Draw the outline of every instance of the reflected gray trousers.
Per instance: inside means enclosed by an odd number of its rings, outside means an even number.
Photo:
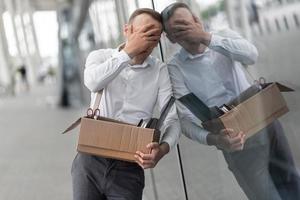
[[[144,185],[144,170],[140,166],[135,163],[133,163],[100,157],[86,154],[82,153],[78,153],[75,158],[72,165],[72,171],[71,169],[73,188],[73,199],[76,200],[142,200],[142,196]]]
[[[288,143],[281,125],[278,121],[276,121],[264,129],[260,134],[266,134],[264,138],[257,135],[250,139],[246,142],[253,143],[257,142],[258,144],[254,145],[248,144],[249,148],[247,148],[245,143],[245,149],[241,151],[231,153],[223,152],[225,159],[228,163],[228,167],[234,175],[238,183],[245,193],[249,200],[300,200],[300,180],[292,156]],[[265,140],[263,142],[258,140]]]

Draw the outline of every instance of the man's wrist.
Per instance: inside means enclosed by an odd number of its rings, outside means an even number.
[[[207,144],[210,146],[216,146],[217,142],[217,135],[212,133],[209,133],[207,136],[206,141],[207,139]]]
[[[130,47],[129,49],[126,45],[123,49],[126,54],[127,52],[127,54],[131,59],[135,56],[134,55],[132,51],[131,49],[130,51]]]
[[[168,143],[164,142],[160,144],[160,148],[164,156],[165,155],[168,153],[169,153],[170,149],[170,147]]]
[[[204,32],[203,35],[201,43],[207,46],[209,46],[209,45],[211,41],[211,37],[212,37],[211,33],[207,32]]]

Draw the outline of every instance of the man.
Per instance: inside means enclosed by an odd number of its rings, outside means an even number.
[[[171,42],[179,44],[182,48],[179,52],[172,57],[168,65],[175,98],[179,98],[191,92],[209,106],[221,106],[237,96],[250,86],[245,77],[240,64],[250,65],[255,63],[258,55],[257,49],[253,45],[236,33],[230,30],[226,30],[215,33],[210,33],[205,31],[201,23],[192,13],[190,9],[186,4],[180,3],[174,3],[163,10],[161,14],[163,19],[163,23],[167,36]],[[183,133],[188,137],[202,144],[213,145],[222,150],[224,156],[229,168],[249,199],[255,200],[300,199],[299,194],[299,178],[295,168],[289,147],[279,122],[276,121],[246,141],[243,133],[233,134],[234,130],[227,129],[221,130],[220,134],[214,134],[207,131],[200,127],[199,122],[194,115],[181,104],[178,102],[178,110]]]
[[[100,105],[101,111],[103,116],[112,118],[134,124],[138,124],[141,119],[148,121],[152,116],[154,107],[156,102],[160,110],[168,101],[172,94],[172,89],[169,76],[166,65],[149,55],[157,45],[162,31],[161,17],[159,13],[150,9],[137,9],[129,18],[129,23],[124,26],[124,35],[126,39],[126,43],[117,49],[101,49],[90,53],[87,59],[84,74],[84,82],[88,89],[92,92],[91,97],[93,103],[96,93],[104,88],[103,95]],[[77,155],[73,162],[72,170],[74,197],[75,200],[99,200],[103,199],[112,200],[141,200],[144,186],[144,173],[143,168],[153,168],[163,156],[167,154],[172,147],[177,143],[180,131],[180,127],[176,111],[175,105],[170,111],[165,121],[164,126],[165,133],[162,136],[160,144],[156,143],[151,143],[146,146],[151,150],[151,154],[145,154],[142,152],[136,152],[135,158],[137,163],[132,163],[79,153]]]

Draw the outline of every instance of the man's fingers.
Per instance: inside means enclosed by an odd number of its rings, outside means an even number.
[[[153,160],[144,160],[141,156],[137,155],[134,156],[137,162],[142,165],[149,164],[153,163]]]
[[[190,23],[190,22],[184,19],[178,19],[174,21],[174,24],[178,24],[189,25]]]
[[[242,143],[243,141],[243,140],[242,136],[238,135],[238,136],[231,138],[228,139],[230,144],[231,144],[234,145],[232,144]]]
[[[235,144],[231,146],[231,150],[233,151],[242,150],[244,146],[244,144],[242,143],[237,143],[239,144]]]
[[[145,169],[149,168],[153,168],[155,165],[154,161],[152,160],[145,160],[138,155],[133,156],[135,157],[136,161],[139,165],[140,166]]]
[[[146,40],[149,41],[154,42],[158,42],[160,40],[160,36],[149,36],[151,37],[147,37]]]
[[[151,142],[153,143],[149,143],[146,147],[149,149],[154,149],[159,148],[159,144],[156,142]]]
[[[144,35],[149,37],[150,36],[160,36],[161,34],[161,29],[157,28],[153,28],[155,29],[148,30],[148,31],[144,33]]]
[[[142,158],[144,160],[149,160],[153,159],[153,155],[151,154],[145,154],[139,151],[137,151],[136,154]]]
[[[145,25],[138,30],[140,32],[146,32],[155,26],[154,24],[147,24]]]
[[[142,167],[143,167],[143,160],[140,156],[136,155],[134,156],[137,163]]]
[[[193,15],[194,21],[197,23],[202,24],[200,20],[197,16]]]
[[[172,28],[172,31],[176,32],[177,31],[183,31],[189,29],[189,26],[182,24],[176,24],[178,25],[174,25]]]
[[[173,37],[178,38],[185,37],[188,33],[188,31],[186,30],[184,31],[178,31],[172,34]]]

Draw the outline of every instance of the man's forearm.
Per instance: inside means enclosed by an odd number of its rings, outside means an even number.
[[[191,139],[200,143],[201,144],[207,144],[207,136],[209,133],[208,131],[202,128],[196,124],[192,122],[187,119],[181,119],[181,126],[183,134],[187,137]]]
[[[255,46],[245,39],[238,35],[229,36],[225,37],[217,34],[212,34],[211,39],[211,41],[208,47],[226,56],[231,58],[236,61],[249,65],[253,64],[257,61],[258,54],[257,50]]]
[[[90,54],[88,58],[87,57],[86,67],[84,71],[84,82],[87,88],[92,92],[96,92],[106,86],[110,81],[114,79],[115,76],[117,76],[130,60],[130,59],[126,53],[126,52],[122,51],[114,54],[109,58],[106,60],[99,60],[98,56],[102,56],[101,53],[94,54]]]

